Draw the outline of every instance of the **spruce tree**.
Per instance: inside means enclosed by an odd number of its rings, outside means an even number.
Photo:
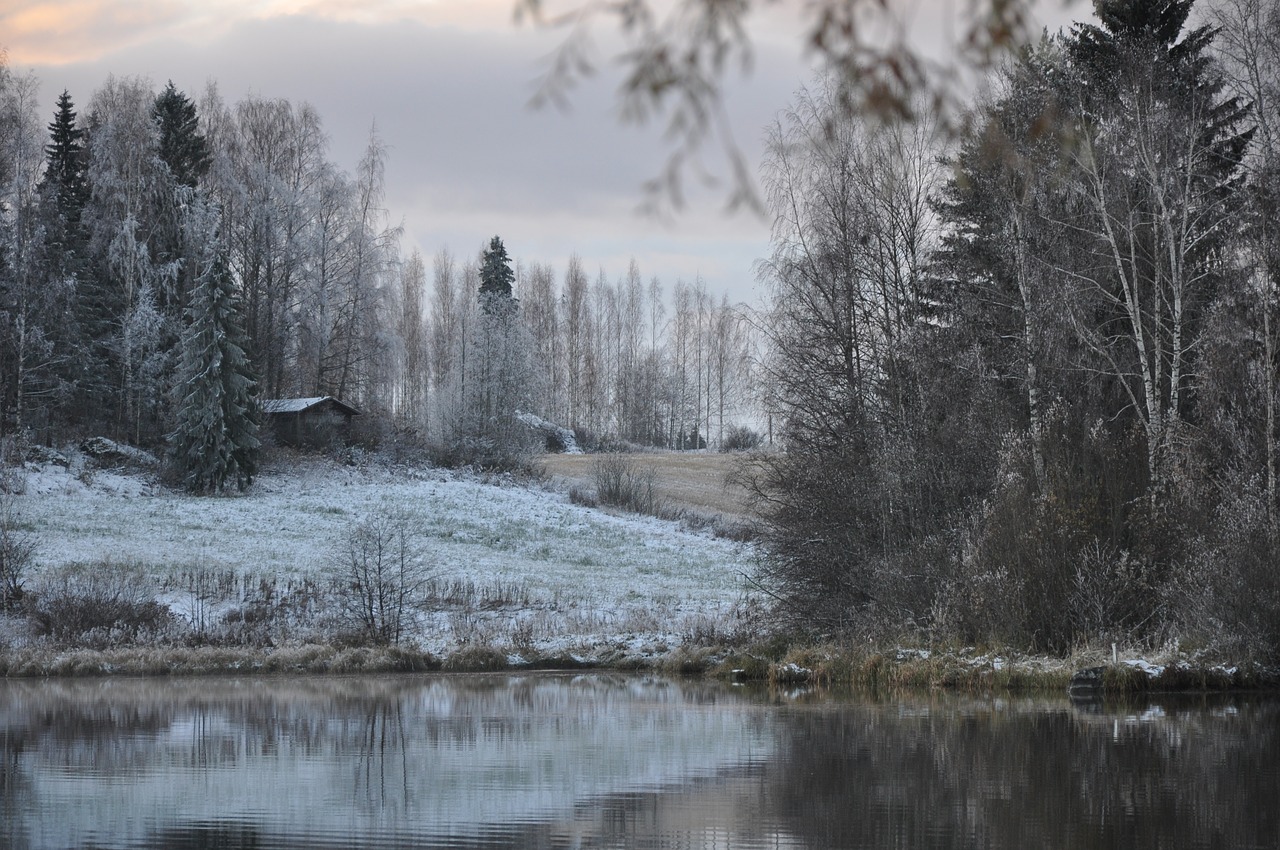
[[[218,493],[234,482],[241,491],[252,483],[257,467],[259,417],[254,376],[245,352],[247,341],[238,317],[238,305],[231,279],[223,262],[219,258],[192,289],[186,314],[189,323],[181,340],[181,362],[177,377],[177,391],[181,396],[176,429],[169,435],[172,457],[186,487],[195,493]]]
[[[495,236],[482,254],[482,260],[480,272],[481,283],[479,291],[481,295],[492,295],[511,299],[514,274],[510,265],[511,261],[500,237]]]
[[[57,203],[58,211],[69,225],[78,225],[81,212],[89,196],[86,174],[86,157],[84,143],[84,130],[77,126],[77,116],[72,99],[68,91],[64,90],[58,99],[54,119],[48,126],[51,141],[45,148],[48,163],[44,180],[50,188]]]
[[[93,349],[93,339],[106,335],[106,320],[98,308],[99,286],[91,272],[89,240],[84,213],[90,199],[86,129],[80,126],[72,97],[65,89],[57,100],[52,122],[48,123],[48,141],[44,148],[46,164],[40,187],[40,224],[44,232],[46,290],[60,304],[58,321],[47,325],[46,332],[54,345],[59,387],[52,400],[54,409],[61,408],[71,422],[104,409],[103,399],[107,393],[103,359]]]
[[[160,131],[159,154],[177,183],[193,189],[209,169],[210,157],[206,140],[199,132],[199,125],[195,106],[184,93],[177,90],[171,79],[156,100],[152,113]]]

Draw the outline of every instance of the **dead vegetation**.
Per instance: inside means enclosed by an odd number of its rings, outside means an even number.
[[[727,524],[748,524],[757,521],[747,490],[733,480],[733,474],[740,459],[738,455],[704,452],[645,452],[634,454],[634,462],[647,475],[652,470],[651,493],[649,482],[645,482],[645,494],[672,512],[720,519]],[[546,474],[557,484],[581,492],[594,490],[600,454],[546,454],[538,460]]]

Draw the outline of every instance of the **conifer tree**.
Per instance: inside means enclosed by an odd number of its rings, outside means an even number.
[[[100,282],[95,278],[90,260],[89,237],[84,214],[92,193],[88,173],[87,129],[80,125],[71,95],[65,89],[57,100],[53,120],[48,125],[48,143],[44,146],[45,168],[40,187],[40,211],[46,257],[46,289],[61,299],[60,321],[49,326],[49,333],[56,338],[61,389],[54,407],[65,405],[64,412],[72,421],[105,408],[101,401],[109,391],[104,360],[92,350],[92,341],[106,335]]]
[[[182,396],[179,406],[177,427],[169,436],[173,459],[187,488],[196,493],[216,494],[234,483],[241,491],[251,484],[257,469],[259,416],[256,398],[256,383],[245,351],[247,342],[240,323],[232,279],[220,257],[192,289],[186,314],[189,323],[181,339],[181,363],[177,377],[177,392]]]
[[[510,259],[501,238],[495,235],[482,254],[482,263],[480,271],[481,284],[479,290],[481,295],[494,295],[506,298],[512,298],[512,286],[515,276],[510,264]]]
[[[199,124],[195,106],[184,93],[177,90],[171,79],[163,91],[156,99],[152,114],[160,130],[159,154],[177,183],[194,189],[210,167],[210,155],[205,137],[199,133]]]
[[[84,145],[84,130],[77,126],[77,116],[72,99],[68,91],[64,90],[58,99],[54,120],[48,126],[50,141],[45,150],[47,158],[46,183],[52,190],[59,212],[70,226],[78,225],[81,211],[89,196],[86,178],[86,159]]]

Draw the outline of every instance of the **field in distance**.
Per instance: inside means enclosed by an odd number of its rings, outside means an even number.
[[[626,455],[641,472],[653,467],[655,474],[655,490],[660,500],[668,507],[686,509],[708,516],[721,515],[725,520],[745,522],[754,521],[757,517],[751,506],[748,493],[740,484],[730,482],[731,474],[741,459],[741,455],[726,453],[696,452],[638,452]],[[593,490],[595,465],[601,454],[545,454],[538,460],[553,479],[568,485]]]

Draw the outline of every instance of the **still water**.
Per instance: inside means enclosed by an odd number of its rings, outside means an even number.
[[[650,848],[654,850],[709,850],[713,848],[1280,848],[1280,700],[1253,698],[1170,700],[1132,705],[1074,705],[1064,699],[984,699],[943,695],[877,700],[809,692],[782,692],[662,679],[596,675],[0,682],[0,848],[470,848]]]

